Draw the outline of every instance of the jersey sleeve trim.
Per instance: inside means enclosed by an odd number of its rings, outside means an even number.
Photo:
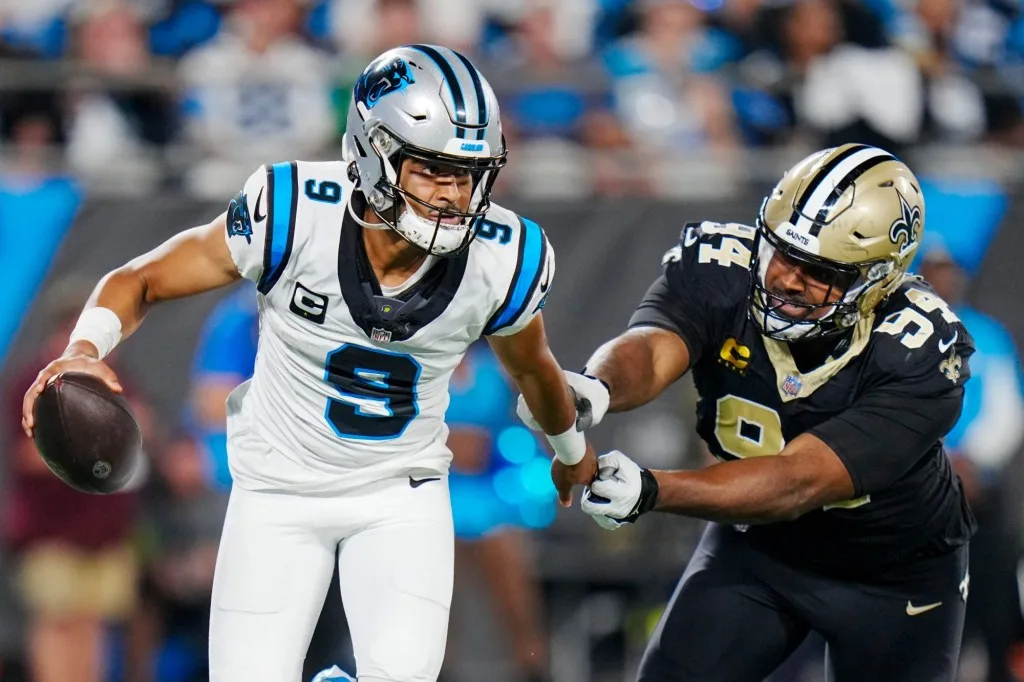
[[[298,176],[296,162],[274,164],[267,172],[268,201],[267,230],[264,248],[264,266],[258,285],[259,292],[264,295],[268,294],[283,274],[293,248],[298,195]]]
[[[489,335],[513,324],[521,316],[531,300],[537,287],[546,262],[548,245],[542,230],[538,224],[528,219],[519,217],[521,227],[517,264],[508,293],[504,301],[488,322],[483,333]]]

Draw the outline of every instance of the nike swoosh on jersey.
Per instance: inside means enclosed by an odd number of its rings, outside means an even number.
[[[938,346],[939,352],[943,354],[955,343],[958,338],[959,331],[956,329],[952,338],[948,342],[938,341]]]
[[[906,607],[906,614],[909,616],[916,616],[939,607],[942,603],[941,601],[935,603],[919,606],[915,606],[908,600]]]
[[[409,477],[410,488],[416,488],[427,482],[438,481],[440,480],[440,477],[432,477],[420,479],[416,479]]]
[[[261,222],[266,219],[266,215],[260,215],[260,206],[263,194],[264,189],[265,188],[261,187],[256,201],[254,217],[256,222]]]

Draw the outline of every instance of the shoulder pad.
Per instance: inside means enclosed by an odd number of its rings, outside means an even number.
[[[332,205],[345,203],[348,199],[353,186],[347,175],[347,166],[344,162],[334,161],[327,162],[296,162],[297,174],[297,188],[300,197],[306,200]]]
[[[478,255],[497,295],[496,306],[485,327],[484,334],[511,334],[523,328],[543,308],[553,279],[555,267],[554,253],[540,225],[503,208],[493,207],[485,219],[479,221],[475,227],[476,236],[471,245]]]
[[[687,224],[681,232],[679,243],[667,252],[662,259],[662,264],[671,285],[693,289],[703,289],[718,299],[734,300],[737,296],[745,298],[749,283],[749,272],[756,229],[742,224],[705,222]]]
[[[919,278],[909,278],[877,309],[872,341],[876,344],[876,361],[883,370],[897,378],[918,377],[921,382],[932,383],[933,376],[941,376],[953,384],[959,385],[968,378],[967,360],[974,351],[973,339],[959,318],[945,301],[933,291],[929,285]]]

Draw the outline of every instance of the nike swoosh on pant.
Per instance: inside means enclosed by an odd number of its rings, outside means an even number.
[[[906,606],[906,614],[909,616],[915,616],[932,610],[941,606],[942,602],[938,602],[915,607],[908,599]]]

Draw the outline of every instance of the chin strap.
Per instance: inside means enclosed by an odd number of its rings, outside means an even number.
[[[384,223],[371,223],[366,221],[361,216],[357,215],[352,202],[356,192],[352,192],[347,203],[347,209],[350,216],[360,225],[365,229],[380,230],[390,229],[388,225]]]

